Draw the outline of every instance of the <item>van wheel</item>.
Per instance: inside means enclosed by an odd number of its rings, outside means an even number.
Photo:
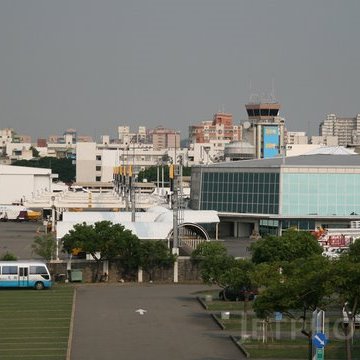
[[[44,288],[44,284],[41,282],[36,282],[35,285],[35,289],[38,290],[43,290]]]

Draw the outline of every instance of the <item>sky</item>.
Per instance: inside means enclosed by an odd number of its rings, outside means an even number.
[[[89,135],[99,139],[102,134],[116,139],[118,126],[129,125],[134,133],[140,125],[149,128],[163,126],[180,131],[182,139],[187,137],[189,125],[212,119],[214,112],[223,111],[233,114],[235,125],[246,120],[245,104],[258,95],[267,97],[273,95],[281,104],[280,115],[286,119],[286,126],[289,131],[305,131],[317,136],[319,125],[329,113],[352,117],[360,112],[360,63],[359,28],[360,0],[354,0],[123,0],[0,0],[0,128],[12,127],[18,134],[30,134],[34,141],[39,137],[62,134],[68,128],[76,128],[79,135]]]

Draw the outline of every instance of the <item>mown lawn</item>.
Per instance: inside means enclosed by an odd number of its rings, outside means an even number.
[[[275,359],[307,359],[308,349],[307,341],[304,336],[304,339],[290,340],[281,340],[271,341],[267,344],[264,344],[260,341],[256,341],[252,340],[244,343],[245,349],[251,354],[251,358],[260,359],[264,359],[268,358]],[[325,359],[338,360],[346,359],[345,352],[344,341],[332,340],[325,348]],[[359,360],[360,358],[359,352],[360,348],[360,344],[356,341],[353,345],[353,360]]]
[[[32,289],[0,289],[0,359],[5,360],[21,359],[32,360],[46,359],[53,360],[62,360],[66,359],[74,290],[73,286],[65,286],[55,285],[52,289],[48,290],[37,291]]]
[[[269,339],[267,344],[263,344],[262,340],[263,324],[262,320],[257,318],[252,310],[252,302],[247,302],[246,307],[247,316],[245,322],[244,315],[244,302],[239,302],[219,301],[216,292],[208,292],[205,294],[201,294],[200,297],[207,307],[207,311],[214,314],[226,330],[240,334],[244,333],[251,337],[244,341],[239,340],[250,354],[251,358],[258,359],[306,359],[308,348],[307,338],[301,332],[302,326],[302,322],[299,318],[301,314],[298,314],[297,320],[291,320],[285,317],[280,321],[272,320],[269,329]],[[345,346],[344,341],[338,339],[342,334],[339,324],[341,320],[338,309],[330,309],[326,315],[325,331],[330,340],[325,350],[325,358],[337,360],[345,359]],[[356,329],[353,345],[353,360],[360,360],[360,330]],[[220,317],[222,312],[229,312],[230,318],[228,319]],[[206,301],[206,295],[213,295],[212,301]],[[310,319],[308,319],[306,329],[310,328]]]

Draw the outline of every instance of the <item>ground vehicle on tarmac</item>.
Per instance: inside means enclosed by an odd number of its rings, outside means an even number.
[[[46,288],[50,288],[52,284],[51,276],[46,264],[40,261],[32,260],[26,260],[22,261],[0,261],[0,288],[33,288],[39,290]]]

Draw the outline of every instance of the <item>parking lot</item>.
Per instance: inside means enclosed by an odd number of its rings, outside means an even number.
[[[96,285],[80,286],[77,291],[71,354],[71,360],[112,360],[116,359],[139,360],[145,359],[150,360],[233,360],[242,358],[240,351],[230,340],[228,334],[222,332],[196,300],[196,291],[209,288],[202,285],[117,284],[113,285]],[[144,310],[143,315],[137,310]]]
[[[44,227],[41,222],[13,222],[9,221],[7,222],[0,222],[0,256],[4,255],[7,252],[14,254],[18,259],[24,259],[37,258],[36,254],[32,254],[31,247],[37,230],[43,231]]]

